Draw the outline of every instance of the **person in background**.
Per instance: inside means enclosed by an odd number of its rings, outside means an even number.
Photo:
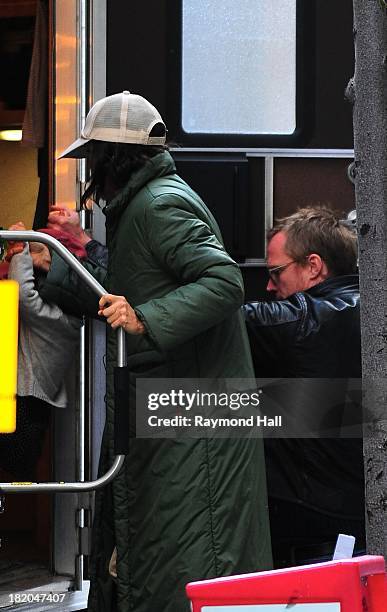
[[[245,304],[244,310],[257,377],[271,377],[295,380],[286,382],[286,411],[294,411],[299,425],[323,405],[337,423],[341,422],[344,397],[337,401],[337,389],[342,383],[334,379],[361,379],[361,365],[359,282],[357,271],[357,235],[350,223],[341,220],[327,207],[306,207],[277,222],[268,234],[267,265],[269,276],[267,290],[275,294],[276,300],[271,302],[256,302]],[[265,440],[271,527],[274,562],[277,567],[331,555],[338,532],[356,535],[359,551],[364,547],[364,489],[362,439],[310,439],[284,438]],[[296,390],[295,397],[301,397],[302,388],[319,390],[306,398],[305,406],[291,405],[291,391]],[[313,384],[305,385],[304,379],[314,379]]]
[[[44,244],[35,242],[28,243],[12,242],[9,246],[6,257],[9,262],[8,278],[17,281],[19,285],[19,331],[18,354],[17,409],[17,428],[15,433],[1,435],[0,440],[0,467],[4,469],[20,480],[28,480],[34,478],[37,464],[53,407],[64,408],[68,405],[65,378],[73,359],[79,337],[81,319],[66,315],[57,305],[43,301],[39,294],[39,287],[49,268],[51,259],[50,251]],[[15,231],[25,230],[25,226],[21,221],[8,228]]]
[[[60,234],[65,234],[71,236],[84,247],[88,261],[107,269],[108,259],[108,252],[106,247],[97,241],[91,238],[87,232],[82,229],[78,213],[74,210],[64,206],[57,205],[50,208],[47,224],[48,229]]]
[[[129,381],[128,412],[135,412],[135,378],[251,379],[254,373],[241,307],[244,295],[242,278],[238,266],[225,251],[219,229],[212,215],[200,198],[176,173],[175,165],[166,145],[166,127],[158,111],[143,97],[125,91],[98,101],[89,112],[80,138],[64,152],[63,157],[87,157],[90,169],[90,180],[81,201],[104,202],[109,259],[107,271],[97,265],[84,264],[109,291],[98,304],[54,254],[42,294],[66,310],[104,317],[108,324],[107,379],[107,417],[100,463],[101,473],[113,463],[113,423],[114,407],[113,370],[117,353],[117,339],[112,330],[120,326],[125,330]],[[119,476],[97,496],[94,525],[89,610],[188,612],[189,604],[185,594],[185,584],[190,581],[271,568],[271,556],[262,440],[228,439],[135,439],[133,431],[127,431],[130,451]],[[117,576],[113,581],[108,570],[111,559]],[[52,213],[48,222],[56,223]]]

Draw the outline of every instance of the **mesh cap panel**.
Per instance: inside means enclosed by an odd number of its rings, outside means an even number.
[[[120,113],[122,104],[120,99],[112,99],[98,110],[97,111],[93,124],[93,128],[101,128],[108,127],[116,129],[120,129]]]
[[[166,131],[164,122],[156,108],[141,96],[125,91],[102,99],[95,103],[87,115],[84,128],[81,133],[81,138],[68,147],[60,157],[82,157],[86,155],[86,149],[85,145],[90,140],[147,145],[163,145],[166,139]],[[151,130],[157,124],[164,126],[165,132],[162,136],[150,136]]]

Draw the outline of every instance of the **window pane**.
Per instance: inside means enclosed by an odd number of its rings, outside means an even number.
[[[260,0],[183,0],[182,51],[182,127],[188,133],[265,134],[292,134],[296,126],[296,0],[283,0],[276,2]]]

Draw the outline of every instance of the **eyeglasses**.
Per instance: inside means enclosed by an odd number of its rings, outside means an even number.
[[[278,266],[272,267],[267,267],[267,271],[271,279],[274,283],[278,282],[280,275],[286,268],[292,264],[297,263],[299,263],[293,260],[291,261],[286,263]]]

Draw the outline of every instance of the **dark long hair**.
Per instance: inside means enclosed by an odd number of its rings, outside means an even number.
[[[168,145],[159,145],[157,146],[107,142],[103,141],[91,140],[88,145],[88,157],[90,168],[90,178],[87,186],[81,198],[81,206],[86,208],[86,202],[91,198],[97,205],[100,199],[106,199],[106,189],[108,185],[118,191],[123,188],[133,173],[141,168],[151,158],[163,151],[168,150]],[[159,124],[156,124],[151,133],[152,136],[162,135],[156,132]],[[164,126],[160,123],[160,127],[165,130]]]

